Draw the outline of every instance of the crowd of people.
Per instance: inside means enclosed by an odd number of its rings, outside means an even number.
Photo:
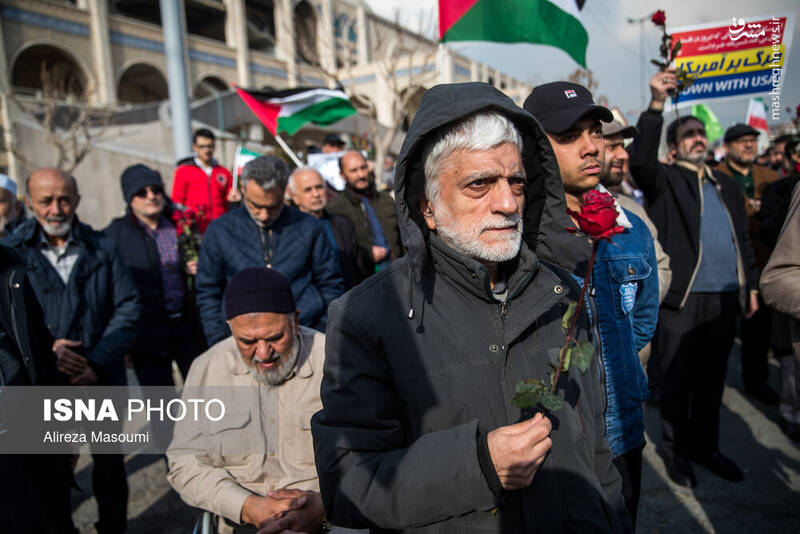
[[[687,114],[666,126],[667,157],[659,159],[665,102],[679,81],[669,68],[650,79],[651,101],[634,127],[594,101],[589,89],[559,81],[535,87],[521,108],[493,86],[481,83],[439,85],[425,92],[393,170],[394,192],[378,191],[364,152],[345,149],[338,136],[326,136],[324,152],[339,152],[339,178],[333,184],[311,166],[294,169],[273,154],[255,158],[244,167],[238,184],[214,158],[215,134],[202,128],[193,135],[194,156],[179,163],[169,196],[160,173],[139,163],[125,169],[119,180],[127,211],[101,232],[77,220],[78,180],[58,168],[37,169],[23,183],[27,220],[13,180],[0,175],[1,258],[4,287],[0,304],[0,385],[124,385],[130,366],[142,386],[173,386],[175,367],[194,396],[206,388],[229,387],[233,392],[225,418],[208,424],[177,423],[173,436],[157,436],[168,458],[168,481],[188,505],[213,513],[218,532],[346,532],[350,529],[428,532],[634,531],[641,488],[645,401],[660,409],[663,460],[672,483],[695,487],[694,463],[733,483],[745,477],[735,462],[720,452],[719,431],[722,394],[733,340],[740,331],[744,388],[756,401],[779,406],[781,430],[800,440],[800,404],[797,393],[800,281],[796,281],[800,167],[800,138],[782,136],[760,157],[757,151],[758,130],[737,123],[725,132],[725,160],[710,163],[704,122]],[[12,518],[12,531],[75,532],[70,513],[71,458],[53,455],[42,461],[25,456],[3,457],[4,469],[23,488],[3,504],[34,510]],[[127,527],[128,486],[122,454],[95,454],[92,481],[98,508],[97,532],[124,532]],[[559,401],[521,408],[512,401],[524,385],[540,385]],[[608,233],[594,235],[581,224],[600,203],[611,216]],[[782,365],[780,394],[768,387],[770,350]],[[562,358],[592,347],[581,370]]]

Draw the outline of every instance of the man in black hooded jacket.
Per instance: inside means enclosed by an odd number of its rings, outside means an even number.
[[[586,373],[572,372],[558,382],[558,395],[565,400],[564,407],[545,416],[510,404],[518,382],[527,378],[546,379],[564,341],[561,321],[570,300],[577,300],[578,288],[559,272],[589,258],[583,240],[564,231],[569,224],[555,157],[545,135],[530,115],[493,87],[482,83],[440,85],[426,92],[403,145],[396,172],[396,207],[402,238],[408,254],[331,304],[327,331],[325,372],[322,385],[323,409],[312,418],[316,463],[328,522],[345,527],[414,532],[628,532],[632,528],[620,494],[620,480],[604,437],[602,385],[596,357]],[[526,237],[542,246],[542,257],[521,243],[523,207]],[[571,257],[549,255],[555,250],[570,250]],[[588,338],[584,320],[577,339]],[[550,269],[540,259],[560,261]]]

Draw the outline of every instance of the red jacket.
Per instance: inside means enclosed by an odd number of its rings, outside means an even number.
[[[213,167],[210,177],[206,175],[205,171],[193,163],[181,165],[175,171],[172,190],[172,200],[187,207],[199,212],[201,206],[206,206],[207,212],[210,208],[209,221],[223,215],[227,210],[227,197],[232,185],[232,174],[222,166],[217,165]]]

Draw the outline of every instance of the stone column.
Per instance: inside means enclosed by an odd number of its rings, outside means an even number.
[[[237,83],[243,87],[248,87],[252,86],[252,76],[250,70],[250,61],[249,44],[247,35],[246,6],[244,0],[226,0],[226,45],[236,49]]]
[[[275,0],[274,5],[274,14],[276,41],[275,51],[276,57],[286,63],[287,75],[287,80],[289,87],[296,87],[298,84],[298,69],[297,65],[294,20],[292,4],[291,0]]]
[[[93,92],[90,96],[91,102],[103,105],[113,105],[116,101],[116,86],[111,53],[111,47],[108,23],[108,7],[107,0],[88,0],[88,7],[90,14],[90,34],[93,64],[95,73],[96,87],[92,88]]]
[[[22,186],[18,177],[16,159],[14,154],[10,148],[14,145],[13,126],[13,122],[9,108],[9,99],[7,94],[11,92],[11,80],[7,77],[8,70],[2,28],[2,24],[0,24],[0,124],[2,124],[3,134],[7,160],[8,175],[18,183],[18,191],[22,191]]]
[[[332,0],[322,0],[320,4],[321,9],[319,18],[317,20],[317,52],[320,64],[324,71],[332,73],[336,72],[336,46],[334,28],[334,16]],[[327,79],[327,83],[330,88],[336,87],[333,79]]]
[[[451,51],[443,44],[438,44],[439,48],[437,52],[437,61],[438,83],[452,83],[454,80],[454,65]]]
[[[357,7],[357,20],[356,24],[357,36],[357,64],[360,66],[366,65],[370,60],[369,39],[366,9],[363,3],[359,3]]]
[[[488,83],[488,77],[489,77],[487,64],[483,63],[482,65],[481,63],[481,72],[480,81],[487,83]]]
[[[476,61],[470,61],[470,81],[480,81],[479,67]]]

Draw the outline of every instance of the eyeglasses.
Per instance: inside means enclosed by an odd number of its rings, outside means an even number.
[[[152,193],[154,196],[163,195],[164,193],[163,188],[156,186],[147,186],[134,194],[135,197],[144,198],[148,197],[148,193]]]

